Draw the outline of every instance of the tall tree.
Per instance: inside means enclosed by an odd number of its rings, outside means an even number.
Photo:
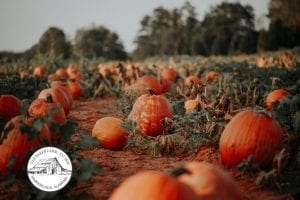
[[[103,57],[109,59],[127,59],[127,54],[124,49],[123,45],[119,39],[118,35],[116,33],[112,32],[103,26],[98,27],[93,27],[89,29],[81,29],[76,32],[75,38],[74,49],[74,53],[78,56],[82,57],[91,58]]]
[[[66,40],[66,36],[62,30],[56,27],[50,27],[43,33],[36,48],[36,53],[41,54],[45,56],[49,56],[53,58],[61,57],[62,58],[66,58],[70,56],[71,52],[71,47],[70,43]]]
[[[254,44],[254,47],[249,45],[249,49],[247,48],[240,49],[240,45],[236,45],[244,36],[251,35],[250,32],[253,32],[254,28],[254,17],[253,10],[251,6],[243,6],[239,3],[233,3],[223,2],[221,4],[211,8],[211,10],[205,17],[202,24],[203,37],[208,39],[203,41],[207,51],[211,54],[224,54],[238,52],[242,50],[246,53],[252,52],[252,51],[256,46],[255,41],[250,41],[249,44]],[[251,40],[255,40],[255,38],[250,38]]]
[[[266,41],[266,50],[276,50],[280,48],[292,48],[300,45],[300,0],[271,0],[269,4],[269,13],[268,15],[271,21],[269,26],[269,30],[267,34]]]
[[[288,27],[295,27],[299,29],[300,29],[300,1],[298,0],[270,0],[269,7],[269,16],[272,22],[273,21],[274,22],[278,20],[282,21]]]

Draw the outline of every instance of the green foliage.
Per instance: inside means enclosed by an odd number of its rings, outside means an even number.
[[[75,37],[74,52],[77,56],[87,58],[94,58],[103,57],[107,59],[117,59],[121,60],[127,58],[127,55],[122,44],[119,39],[118,35],[103,26],[93,27],[89,29],[82,29],[78,30]]]

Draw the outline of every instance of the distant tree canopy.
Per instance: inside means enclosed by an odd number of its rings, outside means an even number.
[[[265,44],[266,50],[276,50],[280,48],[292,48],[300,45],[300,0],[271,0],[269,4],[269,13],[268,15],[271,21],[269,26],[269,30],[267,34]]]
[[[127,55],[122,44],[119,39],[118,35],[115,33],[102,26],[95,27],[88,29],[82,29],[78,30],[75,37],[74,50],[74,54],[81,57],[89,58],[93,58],[102,57],[110,59],[126,59]]]
[[[167,55],[182,54],[195,55],[200,54],[204,55],[217,54],[240,53],[251,53],[256,51],[257,33],[254,29],[254,16],[252,7],[248,6],[243,6],[239,3],[232,3],[224,2],[217,6],[212,8],[201,23],[198,19],[194,7],[188,2],[178,9],[167,10],[162,7],[155,8],[152,16],[146,15],[141,22],[141,28],[135,41],[137,47],[134,52],[135,57],[142,57],[158,55]]]
[[[52,57],[57,57],[66,58],[70,57],[71,53],[71,46],[70,42],[67,41],[64,33],[61,29],[54,27],[50,27],[48,30],[43,33],[36,47],[36,53],[39,55],[44,55]]]

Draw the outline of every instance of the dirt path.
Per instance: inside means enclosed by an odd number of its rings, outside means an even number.
[[[90,158],[102,166],[102,170],[100,174],[94,177],[90,183],[86,184],[80,185],[73,190],[76,192],[86,191],[89,196],[89,199],[98,199],[103,200],[107,199],[115,187],[116,187],[127,177],[139,171],[146,170],[166,170],[182,162],[191,160],[206,161],[222,166],[216,150],[209,147],[202,147],[198,153],[193,155],[171,156],[166,156],[155,158],[148,155],[140,155],[130,151],[113,151],[97,148],[90,150],[81,151],[80,154]],[[96,121],[102,117],[111,116],[116,116],[117,99],[111,98],[103,98],[101,99],[89,99],[82,101],[75,101],[74,106],[70,114],[70,119],[76,120],[79,124],[78,125],[77,130],[83,130],[90,133]],[[237,171],[231,170],[232,174],[238,182],[248,199],[267,199],[271,200],[288,199],[292,198],[285,196],[281,196],[261,187],[254,185],[251,177],[243,175]]]

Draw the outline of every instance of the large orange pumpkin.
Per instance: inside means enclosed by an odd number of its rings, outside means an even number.
[[[92,130],[92,136],[96,137],[100,143],[100,145],[104,148],[106,148],[112,150],[121,150],[126,145],[127,141],[127,136],[128,134],[125,129],[121,127],[122,121],[123,120],[113,117],[105,117],[100,119],[95,123],[95,124]]]
[[[46,123],[43,123],[40,130],[33,130],[37,131],[37,135],[31,139],[28,132],[22,132],[22,129],[20,128],[20,124],[23,124],[31,128],[35,118],[29,118],[19,115],[10,120],[5,126],[4,130],[9,128],[7,127],[13,125],[11,129],[7,132],[7,136],[3,141],[3,142],[0,146],[0,173],[4,173],[5,169],[6,169],[11,158],[13,157],[16,159],[11,167],[12,172],[15,172],[21,169],[24,165],[24,160],[26,155],[29,151],[34,150],[40,147],[42,141],[50,141],[50,135],[48,127]],[[4,133],[2,133],[3,138]]]
[[[51,95],[46,99],[35,99],[30,105],[28,109],[28,112],[30,116],[37,117],[44,117],[50,114],[53,121],[55,121],[58,125],[62,125],[66,123],[67,121],[64,110],[63,109],[59,103],[55,102],[53,102]],[[52,129],[51,124],[49,124],[51,136],[51,141],[59,141],[61,138],[61,133],[53,128]]]
[[[51,88],[55,88],[57,87],[64,91],[65,93],[68,97],[69,101],[69,106],[71,110],[73,102],[73,97],[70,89],[67,83],[67,82],[61,80],[59,81],[55,81],[51,82]]]
[[[132,109],[129,115],[129,119],[137,123],[137,125],[142,132],[147,135],[152,136],[157,136],[163,133],[164,129],[164,128],[161,124],[161,120],[165,118],[172,118],[172,109],[169,102],[164,95],[157,95],[151,90],[150,89],[150,94],[145,94],[139,97],[134,104]]]
[[[279,89],[275,90],[268,94],[267,98],[266,99],[266,106],[268,110],[272,110],[272,103],[274,103],[281,100],[283,98],[289,95],[289,94],[286,90],[282,89]]]
[[[71,108],[72,102],[70,102],[70,99],[68,95],[64,90],[59,87],[50,87],[52,88],[48,88],[44,89],[39,93],[38,98],[45,99],[47,99],[49,95],[51,95],[53,99],[53,101],[59,103],[63,108],[66,116],[67,116]]]
[[[6,121],[7,121],[13,117],[18,115],[21,114],[22,101],[17,97],[13,95],[9,94],[4,94],[0,96],[0,120],[1,118],[3,119]]]
[[[189,162],[185,164],[180,168],[175,169],[184,173],[177,175],[178,180],[188,185],[193,188],[195,192],[200,199],[219,200],[239,200],[244,199],[240,189],[230,174],[226,172],[220,168],[216,166],[206,162],[200,162],[192,161],[194,162]]]
[[[116,188],[113,192],[109,199],[110,200],[196,200],[197,198],[194,191],[187,185],[181,182],[177,181],[177,179],[167,175],[161,172],[149,171],[141,172],[136,174],[129,177]]]
[[[252,162],[264,167],[271,165],[275,154],[281,150],[283,146],[283,131],[280,126],[278,122],[270,117],[264,113],[256,112],[250,110],[246,110],[240,112],[232,118],[225,128],[220,138],[219,145],[219,149],[220,155],[224,165],[231,167],[231,166],[235,166],[250,156],[252,156]]]

